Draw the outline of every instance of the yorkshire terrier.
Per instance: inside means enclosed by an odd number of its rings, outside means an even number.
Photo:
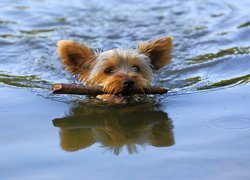
[[[126,50],[122,49],[113,49],[102,52],[95,52],[85,45],[72,41],[66,40],[62,40],[57,43],[58,47],[58,52],[63,64],[66,66],[66,70],[70,71],[73,75],[77,75],[78,79],[86,85],[98,85],[102,86],[104,91],[110,94],[100,95],[96,97],[108,102],[121,104],[127,102],[127,98],[118,93],[121,92],[133,89],[144,89],[149,87],[152,79],[153,71],[161,68],[170,63],[172,47],[172,38],[168,36],[146,42],[141,42],[136,49],[130,49]]]

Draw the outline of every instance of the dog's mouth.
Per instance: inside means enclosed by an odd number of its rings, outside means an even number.
[[[146,88],[130,87],[123,87],[125,88],[117,89],[113,89],[105,88],[102,90],[106,93],[105,94],[124,96],[132,96],[136,94],[144,94]]]
[[[135,81],[131,79],[127,79],[121,82],[113,81],[106,84],[102,84],[103,86],[103,91],[107,93],[107,94],[116,95],[128,96],[132,96],[136,94],[144,94],[146,88],[147,90],[150,86],[150,84],[146,81]]]
[[[144,88],[130,87],[129,88],[127,87],[125,88],[122,89],[122,90],[115,93],[113,93],[113,95],[117,95],[128,96],[132,96],[136,94],[145,94],[145,90]]]

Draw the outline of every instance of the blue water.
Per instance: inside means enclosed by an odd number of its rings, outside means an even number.
[[[126,179],[161,179],[248,180],[250,176],[249,170],[250,166],[249,140],[250,124],[249,102],[250,56],[250,23],[249,2],[245,0],[238,1],[224,0],[219,2],[198,0],[191,1],[129,1],[84,1],[76,0],[72,1],[28,0],[24,2],[2,0],[0,4],[0,127],[0,178],[5,180],[14,179]],[[145,41],[168,34],[174,37],[173,61],[170,65],[155,73],[154,84],[169,88],[169,94],[150,97],[138,103],[121,106],[111,106],[83,96],[53,95],[50,89],[52,83],[72,83],[78,81],[65,71],[56,52],[56,41],[63,39],[71,39],[88,45],[94,49],[107,49],[115,47],[131,48],[136,46],[140,41]]]

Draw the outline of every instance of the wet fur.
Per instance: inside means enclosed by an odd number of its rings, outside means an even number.
[[[120,95],[115,95],[124,90],[126,81],[133,82],[132,88],[141,89],[141,91],[149,86],[152,79],[153,69],[157,70],[170,63],[172,47],[172,38],[167,36],[168,37],[159,38],[149,42],[141,42],[136,49],[122,50],[124,49],[114,49],[98,53],[93,51],[88,47],[86,45],[80,44],[74,41],[62,40],[58,42],[58,53],[61,58],[62,62],[66,67],[66,69],[73,74],[77,75],[82,82],[87,85],[99,85],[103,86],[104,90],[110,93],[106,95],[99,95],[98,98],[113,103],[126,103],[126,99]]]

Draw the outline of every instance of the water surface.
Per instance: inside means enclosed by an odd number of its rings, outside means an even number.
[[[85,1],[76,0],[72,1],[28,0],[24,2],[13,0],[2,0],[0,4],[1,9],[0,14],[0,138],[1,148],[0,179],[160,179],[244,179],[249,179],[250,157],[249,149],[250,115],[249,111],[250,103],[249,87],[250,75],[250,23],[249,2],[245,0],[237,2],[226,0],[218,2],[201,0],[187,1],[139,1],[99,1],[95,0]],[[168,34],[174,37],[173,60],[171,64],[155,73],[154,84],[169,88],[170,92],[166,95],[143,98],[138,102],[122,106],[111,106],[87,97],[51,94],[50,89],[52,83],[79,83],[76,79],[65,71],[56,52],[56,41],[63,39],[69,39],[84,43],[97,50],[105,50],[116,47],[133,48],[141,41],[145,41]]]

